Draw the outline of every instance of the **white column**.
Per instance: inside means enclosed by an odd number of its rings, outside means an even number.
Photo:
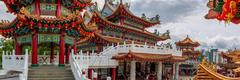
[[[157,68],[157,80],[162,80],[162,71],[163,73],[162,68],[162,62],[159,62]]]
[[[130,80],[136,80],[136,61],[131,61],[131,68],[130,72],[131,70],[130,75]]]
[[[179,63],[175,63],[176,69],[176,73],[175,71],[176,75],[175,73],[176,77],[175,75],[175,80],[179,80]]]
[[[172,79],[175,80],[176,75],[175,71],[176,73],[176,66],[175,65],[177,64],[173,63],[173,71],[172,69],[173,72]]]

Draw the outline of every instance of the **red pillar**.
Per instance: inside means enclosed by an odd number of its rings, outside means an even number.
[[[55,49],[54,43],[51,43],[51,48],[50,59],[50,63],[53,63],[54,61],[54,47]]]
[[[90,67],[88,70],[88,78],[91,80],[92,80],[92,69]]]
[[[56,14],[58,18],[61,14],[61,4],[60,0],[57,0],[57,13]]]
[[[60,36],[60,47],[59,51],[60,49],[59,53],[60,51],[59,56],[59,67],[64,67],[64,59],[65,47],[65,43],[64,39],[65,41],[64,36],[64,31],[62,29]]]
[[[69,58],[70,54],[71,50],[70,52],[71,48],[69,46],[67,49],[66,58],[65,56],[67,65],[69,62]]]
[[[76,39],[74,40],[73,49],[75,55],[77,52]]]
[[[75,43],[73,46],[74,55],[75,54],[77,53],[77,47]]]
[[[40,16],[40,0],[36,0],[35,3],[35,9],[36,7],[35,11],[38,16]]]
[[[15,42],[15,53],[16,55],[20,55],[21,54],[20,51],[20,45],[17,41],[16,39]]]
[[[116,80],[116,68],[112,68],[111,72],[112,70],[112,78],[111,76],[112,80]]]
[[[34,29],[32,39],[32,67],[37,67],[38,65],[38,44],[37,37],[37,33]]]

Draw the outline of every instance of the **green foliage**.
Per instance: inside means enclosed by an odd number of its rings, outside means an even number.
[[[9,40],[5,40],[3,41],[3,45],[1,49],[5,51],[8,51],[9,52],[13,50],[14,48],[14,40],[10,39]],[[2,52],[2,51],[1,50],[1,52]]]

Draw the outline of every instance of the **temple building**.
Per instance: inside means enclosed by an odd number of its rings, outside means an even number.
[[[223,80],[239,80],[240,78],[240,74],[239,76],[240,70],[239,61],[238,57],[240,52],[238,51],[240,50],[233,50],[235,51],[231,51],[224,53],[223,51],[222,54],[223,59],[224,57],[224,62],[222,63],[215,64],[211,63],[206,59],[205,58],[202,62],[198,67],[197,75],[195,77],[196,80],[209,79],[214,79],[218,80],[216,79]]]
[[[196,75],[197,68],[198,66],[196,65],[200,63],[197,58],[201,55],[201,52],[196,50],[195,49],[195,48],[200,46],[201,45],[197,42],[194,42],[188,35],[186,38],[181,41],[179,41],[175,43],[177,47],[178,50],[179,48],[182,52],[182,55],[185,57],[187,57],[187,60],[183,63],[180,65],[180,70],[179,72],[181,76],[192,77],[195,75]]]
[[[91,0],[2,0],[8,9],[8,12],[17,16],[13,21],[3,21],[0,26],[0,34],[6,38],[11,38],[15,40],[15,49],[12,53],[13,55],[3,55],[3,69],[12,70],[18,70],[18,67],[9,65],[8,63],[14,63],[21,67],[21,65],[17,64],[19,58],[14,55],[20,56],[24,54],[23,46],[31,46],[31,48],[29,56],[25,56],[21,57],[22,64],[26,64],[19,71],[23,71],[23,76],[24,76],[30,80],[40,79],[32,76],[34,74],[27,74],[27,72],[33,73],[41,75],[41,74],[33,70],[42,69],[46,69],[44,65],[52,66],[57,65],[61,68],[55,67],[57,69],[66,68],[70,67],[73,74],[72,78],[66,78],[66,80],[71,80],[73,77],[76,80],[81,80],[85,78],[93,80],[105,80],[110,78],[112,80],[124,80],[128,79],[133,80],[146,80],[144,79],[153,80],[178,80],[179,78],[180,63],[185,61],[187,56],[193,58],[200,53],[194,51],[194,47],[198,47],[200,44],[193,42],[188,36],[185,40],[176,43],[180,48],[173,47],[174,44],[163,44],[159,45],[156,43],[170,39],[169,31],[162,33],[152,33],[146,30],[148,28],[160,24],[159,15],[149,18],[144,15],[143,13],[141,17],[136,16],[131,12],[129,3],[125,3],[120,0],[120,2],[114,2],[114,0],[106,0],[103,9],[99,11],[97,3],[92,3]],[[51,49],[49,55],[40,55],[39,46],[46,47]],[[49,73],[53,73],[54,71],[49,70]],[[26,49],[25,55],[29,52]],[[28,65],[32,66],[28,70]],[[14,57],[14,61],[13,59],[8,57]],[[59,52],[53,52],[57,50]],[[55,75],[50,77],[56,77]]]

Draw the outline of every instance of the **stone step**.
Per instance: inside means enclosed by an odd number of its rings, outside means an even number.
[[[75,80],[74,77],[65,77],[63,78],[28,78],[28,80]]]
[[[43,70],[39,69],[35,69],[37,70],[29,70],[29,72],[55,72],[53,71],[62,72],[71,72],[71,70],[61,70],[49,69],[41,69]]]
[[[58,75],[56,74],[60,75],[63,75],[72,74],[72,72],[29,72],[29,75]]]
[[[28,78],[59,78],[72,77],[74,75],[29,75]]]
[[[74,77],[72,72],[70,68],[69,67],[65,68],[60,68],[56,66],[41,66],[34,68],[30,68],[28,74],[28,80],[74,80]]]

